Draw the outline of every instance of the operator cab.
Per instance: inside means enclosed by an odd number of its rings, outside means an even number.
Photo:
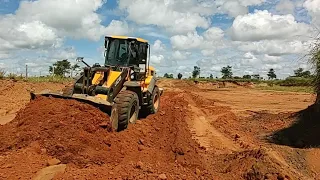
[[[148,66],[147,62],[148,50],[150,50],[148,42],[144,39],[131,37],[121,36],[106,36],[105,39],[105,66],[114,67],[130,67],[135,74],[139,75],[141,80],[143,74],[145,74]]]

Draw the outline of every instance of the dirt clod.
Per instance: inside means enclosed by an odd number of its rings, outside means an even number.
[[[168,179],[167,178],[167,176],[165,174],[161,174],[157,177],[162,180]]]
[[[136,168],[141,169],[143,169],[144,165],[144,163],[140,161],[138,161],[136,165]]]
[[[48,166],[51,166],[60,164],[62,162],[58,159],[55,158],[48,160],[47,163]]]
[[[34,179],[35,180],[51,180],[55,178],[56,176],[57,175],[65,172],[66,168],[66,165],[64,164],[59,164],[61,165],[56,165],[47,167],[40,170],[36,175]]]
[[[197,167],[195,171],[196,175],[200,176],[198,175],[201,175],[201,169],[200,171]]]

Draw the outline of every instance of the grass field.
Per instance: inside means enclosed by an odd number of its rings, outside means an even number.
[[[310,86],[283,86],[275,85],[273,86],[256,86],[256,89],[262,90],[277,91],[296,92],[314,93],[312,92],[314,92],[314,88]]]

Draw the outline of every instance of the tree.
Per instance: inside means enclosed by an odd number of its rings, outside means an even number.
[[[173,78],[173,74],[171,74],[165,73],[164,76],[166,78]]]
[[[275,73],[275,70],[272,68],[271,68],[268,73],[267,75],[270,81],[270,79],[275,79],[277,77]]]
[[[182,79],[182,76],[184,76],[180,73],[178,73],[177,77],[178,75],[178,79]]]
[[[223,67],[221,70],[221,72],[223,76],[222,77],[223,79],[232,78],[233,73],[232,72],[232,67],[228,65],[227,67]]]
[[[74,64],[71,68],[71,78],[73,75],[74,70],[75,72],[79,71],[80,67],[78,64]],[[77,76],[77,73],[76,74]]]
[[[294,70],[295,77],[302,77],[307,78],[311,77],[311,72],[309,71],[304,71],[304,69],[303,68],[299,68],[296,70]]]
[[[308,78],[311,77],[311,72],[309,71],[304,71],[302,75],[302,77]]]
[[[192,73],[192,77],[195,78],[199,75],[200,75],[200,67],[196,66],[194,66],[194,69]]]
[[[296,77],[302,77],[303,69],[304,68],[299,68],[296,70],[294,70],[294,73]]]
[[[251,75],[245,75],[244,74],[243,79],[251,79]]]
[[[54,74],[55,75],[60,76],[64,76],[65,78],[65,74],[70,72],[71,66],[70,62],[66,59],[65,60],[57,61],[57,62],[52,65],[54,66],[49,66],[49,72]]]
[[[261,78],[259,74],[254,74],[256,75],[252,75],[253,78],[257,80],[260,80]]]
[[[213,79],[213,74],[210,74],[210,79]]]
[[[316,101],[315,104],[319,111],[320,107],[320,45],[319,41],[320,39],[318,39],[318,40],[315,44],[315,46],[311,49],[309,53],[310,57],[310,62],[312,65],[315,71],[314,80],[313,78],[314,84],[314,88],[317,95]]]

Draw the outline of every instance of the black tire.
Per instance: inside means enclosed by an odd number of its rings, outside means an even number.
[[[114,101],[115,102],[112,108],[110,120],[114,130],[119,131],[125,130],[128,126],[129,124],[133,124],[137,122],[139,111],[139,100],[138,96],[135,92],[127,90],[123,91],[121,91],[117,96]]]
[[[160,107],[160,92],[158,87],[156,86],[155,86],[152,94],[147,107],[146,109],[148,114],[154,114],[158,112]]]

